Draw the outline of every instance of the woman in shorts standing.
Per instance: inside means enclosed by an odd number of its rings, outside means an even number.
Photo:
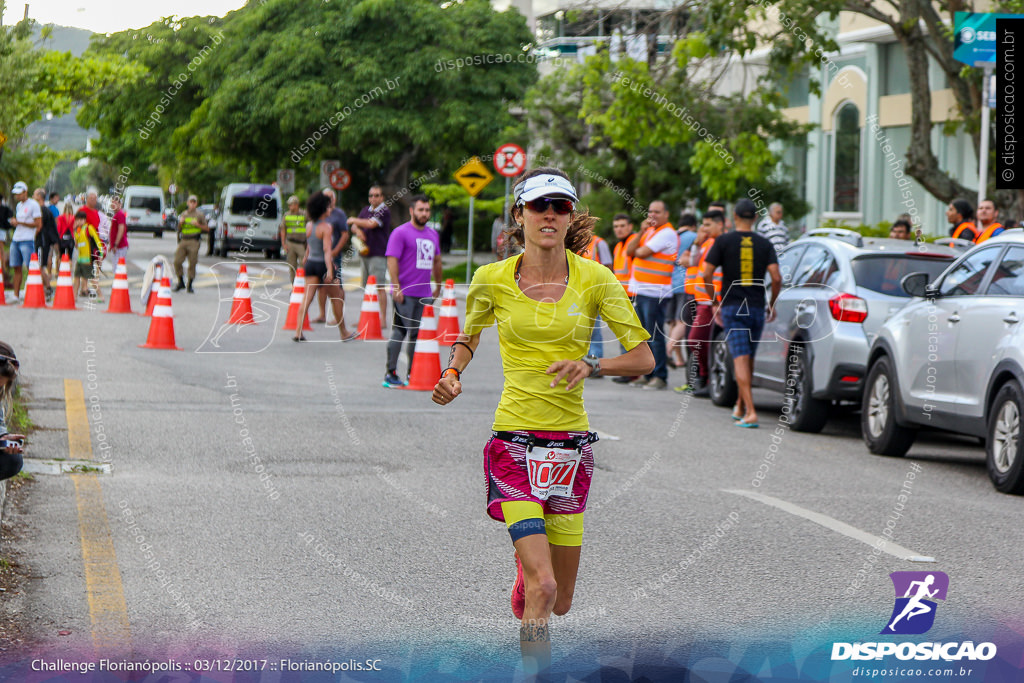
[[[311,220],[306,227],[306,248],[303,266],[305,271],[305,293],[299,314],[294,341],[306,341],[302,330],[304,321],[318,287],[323,287],[332,305],[335,318],[337,320],[342,341],[349,341],[358,335],[349,331],[344,322],[343,309],[343,297],[339,282],[335,277],[333,261],[330,257],[333,234],[333,228],[325,219],[330,209],[331,199],[322,193],[316,192],[311,195],[307,202],[307,213]]]
[[[475,274],[468,293],[466,323],[431,398],[445,406],[462,392],[461,376],[479,345],[481,331],[496,322],[505,383],[483,458],[488,490],[487,514],[506,523],[516,552],[517,574],[512,596],[512,610],[521,621],[520,642],[526,672],[535,673],[550,665],[549,616],[568,613],[573,597],[581,550],[584,512],[593,469],[592,440],[582,400],[583,379],[593,375],[635,376],[649,373],[655,364],[645,333],[623,288],[609,268],[576,255],[589,244],[595,220],[586,213],[573,214],[578,195],[565,173],[555,168],[538,168],[524,174],[515,184],[510,237],[524,247],[522,255],[483,266]],[[618,357],[598,359],[586,355],[594,321],[600,314],[628,351]]]

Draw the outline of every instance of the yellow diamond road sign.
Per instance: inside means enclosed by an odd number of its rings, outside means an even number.
[[[456,171],[454,176],[458,183],[473,197],[477,196],[484,187],[491,182],[494,176],[482,162],[476,157],[472,157],[469,161]]]

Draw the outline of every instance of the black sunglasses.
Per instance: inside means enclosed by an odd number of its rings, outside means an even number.
[[[565,198],[545,197],[535,199],[525,202],[525,206],[531,210],[538,213],[544,213],[548,210],[549,206],[553,208],[556,214],[563,215],[571,213],[574,208],[574,203],[569,199]]]

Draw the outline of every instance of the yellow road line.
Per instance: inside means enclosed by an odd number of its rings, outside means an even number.
[[[70,459],[89,460],[93,459],[90,430],[82,382],[78,380],[64,379],[64,386]]]
[[[98,652],[130,652],[130,629],[122,582],[103,497],[100,481],[95,473],[71,475],[75,490],[87,595],[90,611],[93,645]],[[93,455],[82,382],[65,378],[65,397],[68,428],[69,460],[93,460]]]

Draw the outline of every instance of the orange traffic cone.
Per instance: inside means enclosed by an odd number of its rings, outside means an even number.
[[[376,283],[375,275],[368,278],[361,309],[361,314],[358,323],[358,338],[365,340],[383,340]]]
[[[435,338],[423,338],[423,332],[428,332],[427,337],[434,337],[437,327],[437,323],[432,306],[428,305],[424,307],[420,325],[420,333],[417,339],[407,389],[425,391],[433,391],[441,372],[441,366],[438,342]]]
[[[243,263],[240,266],[231,310],[227,324],[256,324],[253,315],[248,277],[247,276],[247,265]]]
[[[176,346],[173,322],[173,315],[170,282],[169,277],[163,277],[157,297],[157,302],[153,311],[147,341],[140,348],[183,350]]]
[[[140,315],[147,317],[152,317],[159,296],[159,292],[163,276],[163,265],[158,263],[154,269],[154,275],[147,301],[146,311]]]
[[[459,323],[455,296],[454,279],[447,279],[443,291],[440,315],[438,323],[437,340],[441,345],[450,345],[458,339],[461,331]]]
[[[120,257],[115,272],[115,278],[111,290],[111,295],[110,302],[107,313],[132,313],[130,301],[129,287],[127,280],[127,272],[125,258]]]
[[[73,285],[70,262],[68,254],[64,254],[61,259],[56,290],[52,306],[53,310],[76,310],[75,298],[76,294]]]
[[[33,253],[30,260],[29,273],[24,291],[23,308],[46,308],[45,295],[37,254]]]
[[[292,292],[290,297],[286,320],[282,330],[295,330],[297,325],[297,321],[305,293],[305,274],[303,268],[297,268]],[[308,319],[308,310],[303,322],[303,330],[313,330]]]

